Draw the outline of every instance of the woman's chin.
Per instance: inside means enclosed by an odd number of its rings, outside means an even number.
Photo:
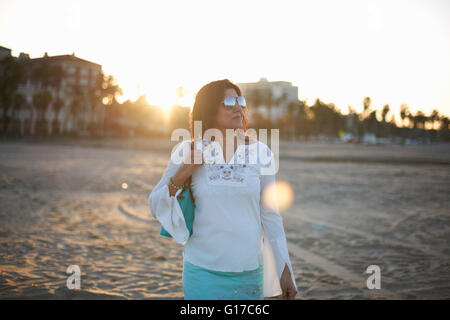
[[[242,128],[242,120],[238,120],[234,121],[231,125],[231,128],[235,129]]]

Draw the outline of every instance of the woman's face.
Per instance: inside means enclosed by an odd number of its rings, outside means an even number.
[[[216,129],[235,129],[242,128],[243,115],[243,111],[241,106],[237,102],[232,110],[226,110],[222,102],[218,108],[216,116]],[[227,96],[232,96],[237,97],[238,95],[235,89],[229,88],[225,90],[225,94],[223,98]]]

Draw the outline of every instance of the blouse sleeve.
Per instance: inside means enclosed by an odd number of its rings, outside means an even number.
[[[275,173],[269,175],[267,171],[260,175],[261,179],[260,211],[263,230],[264,283],[264,297],[270,297],[282,294],[280,283],[281,276],[285,266],[288,266],[294,286],[297,288],[293,270],[288,253],[286,238],[281,215],[280,214],[275,201],[276,197]],[[274,156],[272,151],[267,147],[270,152],[270,166],[274,166]],[[264,197],[266,197],[269,201],[265,201]]]
[[[176,197],[181,193],[181,189],[178,190],[174,196],[170,196],[169,188],[168,185],[170,177],[174,175],[181,166],[184,155],[180,155],[185,151],[186,141],[183,141],[176,149],[172,155],[165,172],[161,179],[151,192],[148,199],[149,206],[152,216],[156,218],[170,235],[174,238],[176,242],[185,245],[189,237],[189,231],[186,225],[183,213]]]

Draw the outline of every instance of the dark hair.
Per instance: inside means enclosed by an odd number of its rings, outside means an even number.
[[[201,135],[203,137],[206,130],[214,127],[217,111],[220,104],[224,97],[226,89],[235,89],[238,95],[241,96],[242,92],[238,86],[227,79],[224,79],[211,82],[203,86],[198,92],[196,96],[194,105],[189,117],[189,123],[190,127],[191,139],[194,140],[199,137],[194,137],[194,121],[202,121],[202,130]],[[248,130],[247,111],[248,108],[245,108],[243,113],[242,128],[244,135]],[[187,187],[195,207],[195,201],[191,187],[192,175],[189,178],[182,191],[183,193],[186,187]],[[245,137],[246,144],[249,142],[249,138]]]
[[[199,137],[194,137],[194,121],[202,121],[202,137],[207,129],[213,128],[218,108],[221,102],[224,99],[225,89],[235,89],[238,95],[241,96],[242,94],[241,90],[238,86],[227,79],[224,79],[211,82],[203,86],[197,93],[192,111],[190,114],[189,121],[191,137],[194,140]],[[245,134],[248,124],[247,117],[247,108],[245,108],[243,113],[242,128]]]

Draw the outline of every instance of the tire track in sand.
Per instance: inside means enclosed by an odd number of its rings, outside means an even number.
[[[441,252],[437,251],[430,247],[421,244],[415,243],[410,244],[410,243],[394,240],[372,234],[368,233],[364,231],[360,231],[352,228],[341,226],[331,222],[326,221],[303,216],[298,216],[291,213],[286,212],[282,215],[289,216],[290,221],[297,225],[295,221],[297,219],[306,222],[314,224],[318,224],[349,234],[357,235],[368,240],[376,240],[393,246],[397,246],[411,249],[418,250],[427,255],[431,255],[435,257],[435,258],[449,260],[449,257],[445,254]]]
[[[302,248],[299,246],[288,241],[288,246],[289,252],[308,263],[313,265],[322,270],[327,274],[338,278],[342,280],[347,284],[361,291],[365,289],[370,291],[366,286],[367,277],[370,275],[364,274],[359,275],[349,270],[344,267]],[[390,299],[402,299],[400,295],[398,294],[382,288],[382,291],[376,293],[376,295],[380,295],[385,298]]]

